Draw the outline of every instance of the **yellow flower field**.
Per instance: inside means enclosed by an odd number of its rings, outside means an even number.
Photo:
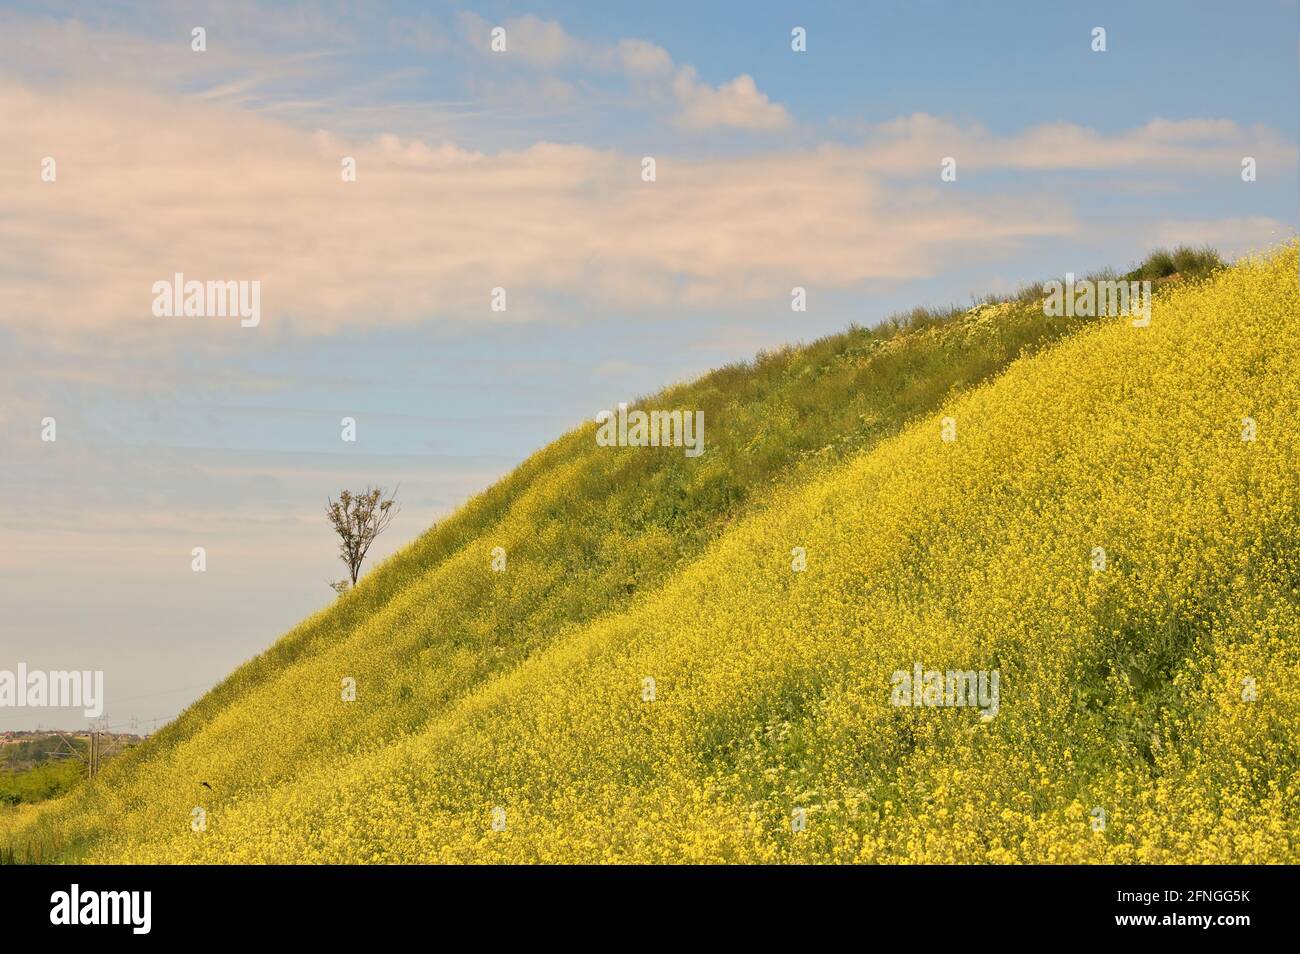
[[[252,667],[226,703],[164,746],[144,746],[89,789],[0,822],[0,844],[44,843],[64,859],[106,862],[824,862],[1296,863],[1300,857],[1300,298],[1296,245],[1160,292],[1149,328],[1116,317],[1084,327],[866,447],[779,485],[632,597],[566,622],[567,603],[547,603],[560,570],[528,555],[571,545],[563,531],[536,532],[539,516],[594,478],[568,449],[544,459],[550,480],[525,491],[489,534],[451,544],[430,569],[416,572],[400,553],[386,568],[390,596],[326,641],[306,623],[292,652]],[[1001,701],[992,719],[969,707],[891,705],[891,673],[924,669],[999,672]],[[602,561],[645,576],[678,545],[673,532],[651,529],[606,540]],[[547,606],[545,619],[507,630],[444,610],[451,593]],[[996,327],[1001,311],[983,308],[960,334]],[[592,424],[556,446],[590,452]],[[489,570],[494,546],[512,554],[505,574]],[[357,678],[357,701],[341,701],[340,680]],[[791,569],[795,547],[806,549],[806,570]],[[571,574],[598,556],[573,553]],[[954,421],[956,440],[942,440],[944,418]]]

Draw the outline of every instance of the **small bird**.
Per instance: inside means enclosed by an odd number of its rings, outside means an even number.
[[[204,787],[209,789],[211,791],[212,787],[208,782],[204,781],[203,780],[200,784]]]

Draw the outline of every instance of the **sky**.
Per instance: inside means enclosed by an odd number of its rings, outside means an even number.
[[[400,484],[401,511],[367,565],[407,543],[553,439],[612,406],[785,343],[810,340],[917,305],[951,305],[1059,275],[1130,266],[1158,246],[1211,244],[1230,257],[1268,248],[1293,235],[1300,199],[1297,142],[1300,0],[1116,3],[969,2],[757,3],[234,3],[0,3],[0,670],[103,670],[108,726],[154,728],[334,596],[327,584],[343,575],[323,506],[340,488]],[[260,319],[156,315],[155,282],[188,279],[260,283]],[[81,710],[0,706],[0,730],[85,726]],[[807,311],[791,311],[793,287],[807,289]],[[193,547],[206,549],[206,571],[192,571]],[[341,440],[343,417],[356,420],[356,441]],[[1255,181],[1242,181],[1242,158],[1255,159]]]

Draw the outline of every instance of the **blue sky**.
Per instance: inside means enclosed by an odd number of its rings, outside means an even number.
[[[944,305],[1058,274],[1131,264],[1159,245],[1211,243],[1231,255],[1269,247],[1293,233],[1297,205],[1297,2],[1194,3],[386,4],[228,4],[0,4],[0,33],[0,530],[8,543],[0,560],[0,667],[105,669],[110,724],[167,718],[302,617],[328,604],[340,571],[321,508],[340,487],[401,481],[403,509],[377,555],[406,543],[535,450],[604,408],[788,341],[808,340],[918,304]],[[180,270],[192,277],[260,281],[265,301],[261,325],[151,315],[149,285]],[[0,728],[83,724],[78,711],[0,709]],[[808,288],[809,311],[790,312],[790,287]],[[209,549],[209,571],[191,573],[191,547]],[[511,294],[504,315],[486,307],[494,286]],[[339,440],[341,417],[358,419],[357,443]],[[657,182],[640,180],[641,157],[657,158]],[[957,158],[957,181],[939,181],[942,157]],[[57,418],[58,442],[39,440],[44,416]],[[506,53],[488,49],[492,26],[506,29]],[[1258,181],[1242,182],[1240,159],[1256,157]],[[357,182],[339,177],[342,156],[358,160]],[[791,28],[807,30],[807,52],[790,50]],[[41,181],[43,158],[58,159],[57,181]],[[1095,26],[1106,28],[1106,52],[1089,48]],[[206,29],[206,51],[191,49],[193,27]]]

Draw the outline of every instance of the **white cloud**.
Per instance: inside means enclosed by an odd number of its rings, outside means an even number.
[[[591,54],[588,45],[570,34],[558,22],[529,15],[492,22],[473,12],[463,12],[460,18],[469,42],[486,54],[517,59],[540,69],[552,69],[564,63],[586,58]],[[506,51],[503,55],[491,51],[491,32],[497,26],[505,31]]]
[[[288,322],[301,329],[444,319],[490,319],[489,292],[495,285],[509,288],[509,321],[537,318],[551,293],[578,297],[596,313],[657,304],[712,305],[784,295],[793,283],[850,286],[871,279],[928,275],[961,257],[1076,228],[1066,203],[1027,196],[963,195],[919,184],[904,188],[871,174],[873,149],[835,146],[785,153],[696,161],[660,155],[657,183],[640,181],[640,157],[580,146],[540,143],[526,149],[488,154],[386,135],[365,142],[315,134],[197,98],[172,98],[104,87],[68,89],[58,95],[0,82],[0,121],[16,161],[0,185],[0,268],[12,277],[0,285],[0,320],[33,334],[50,335],[88,327],[193,337],[194,325],[151,316],[152,284],[178,272],[200,280],[259,280],[264,330]],[[58,158],[58,182],[39,180],[42,155]],[[357,158],[358,182],[341,181],[343,156]]]
[[[1206,153],[1232,156],[1245,136],[1260,145],[1266,137],[1228,123],[1154,124],[1108,136],[1062,123],[1003,137],[919,115],[885,125],[864,144],[694,162],[662,154],[655,184],[640,181],[639,157],[574,145],[538,144],[521,151],[485,153],[386,135],[365,142],[309,133],[217,103],[101,87],[48,92],[0,82],[0,117],[14,161],[0,185],[0,267],[9,277],[0,287],[0,320],[30,334],[55,335],[89,327],[156,336],[198,334],[193,325],[151,316],[151,285],[179,271],[194,279],[261,280],[263,324],[327,330],[340,325],[493,318],[487,306],[491,287],[509,288],[509,321],[538,318],[550,293],[576,297],[597,313],[647,306],[710,306],[778,297],[795,284],[849,287],[871,280],[919,277],[1005,252],[1031,239],[1072,234],[1079,228],[1067,196],[972,194],[938,187],[937,158],[951,150],[981,168],[1057,169],[1155,165],[1169,172],[1205,169]],[[1262,236],[1277,224],[1264,218],[1221,224],[1183,223],[1175,239],[1223,242],[1223,231]],[[57,157],[59,181],[41,182],[38,163],[44,154]],[[345,184],[339,175],[343,155],[358,159],[358,182]]]
[[[787,128],[792,122],[784,106],[771,102],[747,73],[715,87],[701,81],[694,66],[675,64],[671,55],[661,45],[629,37],[611,45],[590,44],[571,35],[559,23],[529,15],[500,23],[506,32],[507,54],[543,71],[571,65],[592,69],[613,70],[625,74],[648,103],[674,99],[680,110],[672,119],[679,128],[696,131],[721,128],[769,131]],[[470,42],[487,54],[492,23],[475,13],[462,13],[461,18]]]
[[[753,130],[776,130],[788,127],[791,121],[788,113],[783,106],[771,102],[766,95],[759,91],[751,76],[742,74],[729,82],[715,88],[699,82],[693,67],[683,67],[674,78],[673,88],[681,107],[681,111],[674,121],[683,128],[699,130],[726,127]]]
[[[627,73],[639,76],[665,76],[672,73],[674,66],[672,58],[665,49],[647,41],[635,39],[624,39],[619,42],[612,52],[617,64]]]

